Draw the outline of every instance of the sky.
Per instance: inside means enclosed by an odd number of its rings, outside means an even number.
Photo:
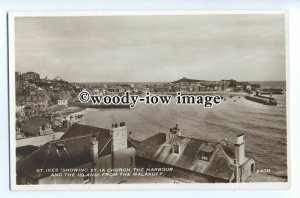
[[[53,78],[59,76],[68,81],[75,82],[143,82],[174,81],[184,77],[195,79],[208,80],[234,79],[240,81],[280,81],[285,80],[285,19],[283,14],[216,14],[218,15],[209,14],[205,15],[129,16],[92,16],[70,17],[15,17],[15,53],[16,71],[24,72],[31,71],[37,72],[43,77]]]

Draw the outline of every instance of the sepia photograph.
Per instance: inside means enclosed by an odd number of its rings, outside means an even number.
[[[240,185],[263,188],[285,186],[289,183],[288,106],[287,23],[287,12],[208,12],[194,11],[174,12],[11,12],[9,16],[9,47],[10,133],[11,185],[13,189],[44,189],[72,184],[73,188],[105,188],[109,185],[126,186],[132,189],[140,189],[135,185],[140,183],[143,187],[198,188],[207,185],[213,188],[225,183],[230,183],[230,188],[236,188]]]

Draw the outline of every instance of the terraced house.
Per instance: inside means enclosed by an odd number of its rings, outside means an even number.
[[[91,176],[90,172],[85,172],[81,175],[72,176],[63,174],[61,170],[70,169],[80,169],[84,170],[126,168],[147,168],[168,169],[173,171],[164,172],[164,177],[169,177],[179,181],[200,183],[231,182],[244,182],[255,170],[255,160],[245,156],[245,143],[243,138],[243,134],[238,134],[235,145],[229,145],[228,142],[214,141],[210,141],[184,137],[177,125],[171,129],[166,133],[159,133],[143,141],[139,142],[131,139],[124,122],[119,124],[112,124],[112,129],[106,129],[79,124],[75,124],[64,134],[60,140],[52,141],[44,145],[29,155],[17,162],[17,184],[52,184],[115,183],[120,181],[111,179],[115,177],[108,178]],[[147,182],[147,176],[143,179]]]
[[[102,170],[100,169],[128,168],[135,167],[135,147],[128,141],[127,134],[127,128],[124,122],[122,123],[113,125],[112,129],[106,129],[84,125],[75,124],[63,135],[61,139],[47,143],[29,155],[17,162],[17,184],[23,185],[34,184],[73,184],[96,183],[103,183],[103,177],[97,177],[91,176],[89,170],[95,169]],[[82,174],[77,174],[73,176],[61,172],[68,169],[72,170],[79,169],[88,171],[83,171]]]
[[[139,143],[137,148],[136,161],[137,166],[144,167],[166,167],[173,168],[174,171],[166,173],[165,176],[169,177],[173,177],[186,180],[189,182],[205,183],[226,182],[244,182],[255,170],[255,162],[254,158],[247,158],[245,155],[245,143],[243,138],[243,134],[238,134],[234,145],[229,146],[228,144],[215,141],[209,141],[184,137],[181,133],[177,125],[171,129],[166,133],[159,133]]]

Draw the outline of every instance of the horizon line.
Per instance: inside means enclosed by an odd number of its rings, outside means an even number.
[[[175,81],[69,81],[67,82],[76,83],[171,83]],[[245,80],[239,81],[241,80],[236,80],[238,82],[286,82],[286,80]],[[223,81],[221,80],[198,80],[201,81]],[[236,79],[222,79],[225,80],[234,80]],[[196,78],[195,80],[197,80]],[[64,81],[66,81],[65,79]]]

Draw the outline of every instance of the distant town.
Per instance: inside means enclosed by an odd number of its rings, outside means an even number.
[[[126,91],[137,94],[142,94],[146,92],[159,93],[174,93],[178,92],[185,93],[195,93],[219,91],[232,92],[244,92],[255,91],[260,88],[260,84],[251,84],[247,82],[238,82],[232,79],[231,80],[211,81],[197,80],[185,78],[172,82],[160,83],[162,82],[154,83],[100,83],[70,83],[57,76],[53,79],[41,78],[39,74],[34,72],[30,72],[22,73],[16,72],[16,99],[17,105],[29,105],[38,103],[51,105],[63,103],[62,100],[75,101],[77,100],[77,95],[80,91],[85,90],[95,93],[108,94],[122,94]],[[43,108],[41,108],[42,112]]]
[[[260,89],[260,84],[253,84],[246,82],[239,82],[233,79],[216,81],[208,81],[183,78],[173,82],[141,83],[137,82],[133,83],[100,83],[81,83],[67,82],[58,76],[53,79],[48,79],[47,76],[41,79],[40,74],[33,72],[24,72],[26,73],[15,72],[16,100],[16,121],[17,139],[27,137],[51,133],[53,131],[65,131],[74,123],[79,123],[84,122],[82,116],[73,113],[81,111],[84,106],[81,106],[78,101],[78,93],[84,90],[97,94],[122,94],[127,91],[131,93],[142,95],[147,92],[156,93],[161,93],[176,94],[176,92],[180,92],[184,94],[225,93],[236,93],[249,94]],[[283,90],[277,90],[273,89],[273,93],[277,91],[281,92]],[[262,94],[267,92],[261,92]]]

